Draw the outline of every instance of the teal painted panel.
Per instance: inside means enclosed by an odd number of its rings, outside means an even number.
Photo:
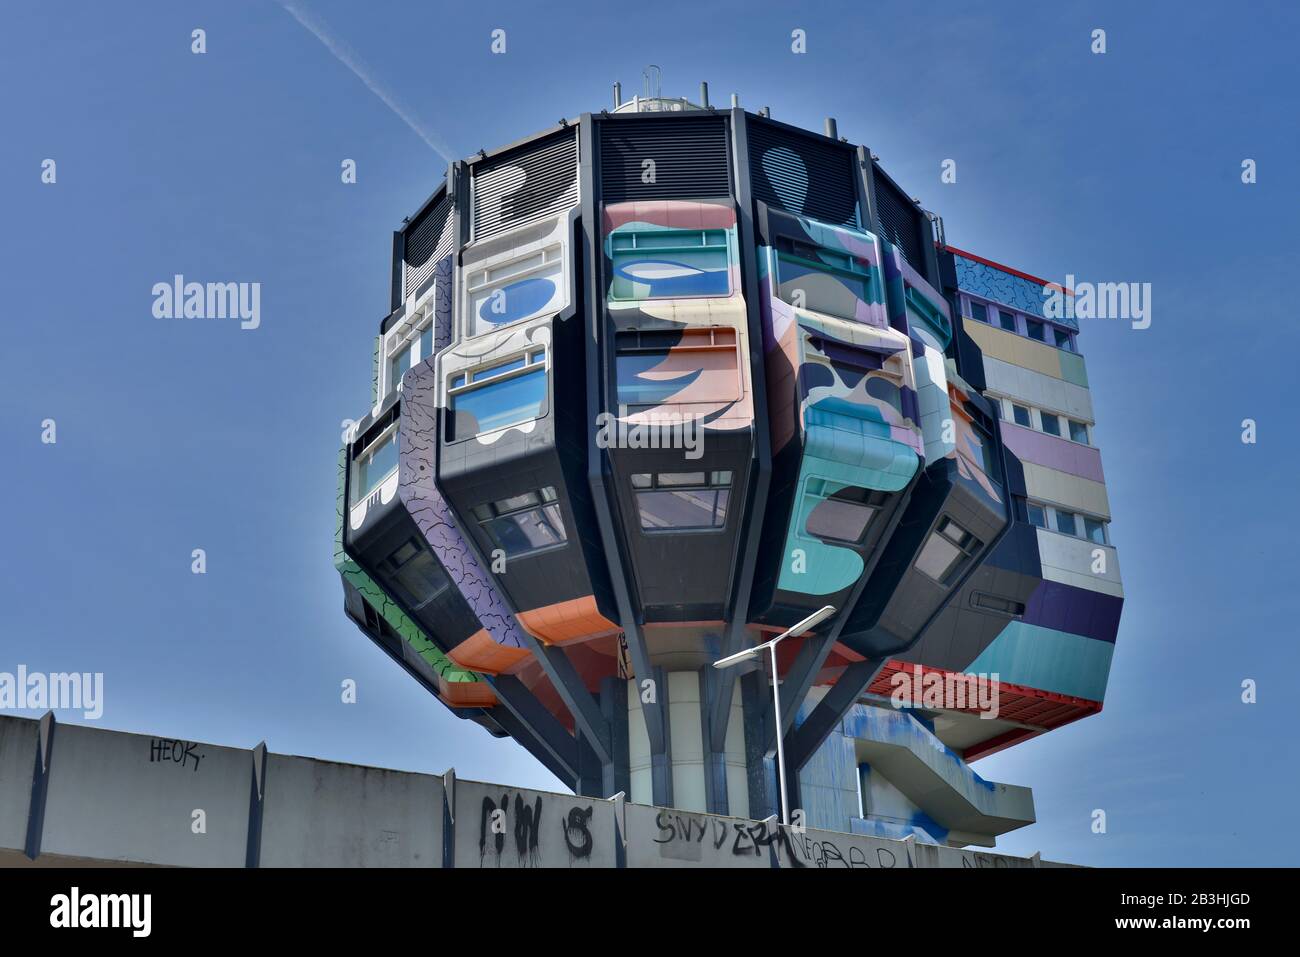
[[[1061,364],[1062,376],[1067,382],[1086,388],[1088,387],[1085,363],[1082,357],[1074,353],[1058,351]]]
[[[819,406],[805,410],[806,428],[805,462],[811,458],[849,467],[853,470],[843,478],[844,483],[884,491],[898,491],[905,487],[916,471],[919,461],[914,449],[890,438],[890,426],[882,420],[848,415],[825,409]]]
[[[998,636],[966,669],[966,673],[988,674],[997,673],[1001,681],[1096,701],[1104,699],[1114,647],[1111,643],[1021,622],[1011,622]]]

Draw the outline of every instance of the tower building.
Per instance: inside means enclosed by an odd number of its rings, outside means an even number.
[[[946,244],[941,220],[908,197],[865,146],[758,114],[709,106],[706,89],[699,104],[652,95],[632,99],[450,165],[440,186],[393,235],[392,297],[374,346],[372,407],[350,432],[340,458],[336,559],[350,619],[454,713],[518,742],[577,793],[752,818],[798,809],[809,826],[954,845],[984,844],[1035,819],[1028,789],[983,781],[971,761],[1101,710],[1123,598],[1077,325],[1045,311],[1047,282]],[[826,605],[835,611],[813,629],[778,644],[781,725],[777,727],[765,659],[721,670],[713,662],[778,635]],[[773,759],[779,737],[789,775],[782,797]]]

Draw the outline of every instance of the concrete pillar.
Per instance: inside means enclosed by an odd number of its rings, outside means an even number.
[[[669,753],[674,807],[707,813],[705,773],[706,747],[700,676],[698,671],[663,672],[663,680],[656,690],[667,707],[670,746]],[[627,686],[629,797],[635,803],[652,803],[653,760],[641,708],[640,689],[633,679]],[[722,758],[728,787],[729,813],[738,816],[748,816],[749,805],[746,772],[743,707],[740,694],[735,694]]]

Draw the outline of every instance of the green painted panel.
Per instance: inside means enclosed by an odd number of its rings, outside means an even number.
[[[1083,357],[1071,352],[1058,351],[1063,379],[1073,384],[1086,388],[1088,387],[1085,363]]]
[[[366,573],[346,553],[343,543],[343,524],[346,505],[345,493],[346,459],[346,445],[341,451],[339,459],[340,474],[336,499],[336,527],[334,563],[341,576],[360,592],[393,629],[399,633],[442,679],[450,683],[476,682],[480,680],[476,673],[458,667],[436,646],[416,623],[406,615]]]

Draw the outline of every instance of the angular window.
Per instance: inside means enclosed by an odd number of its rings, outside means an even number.
[[[428,360],[433,354],[433,324],[431,321],[421,332],[419,337],[420,347],[420,361]]]
[[[1055,344],[1057,348],[1068,351],[1074,351],[1073,340],[1072,335],[1067,331],[1053,326],[1053,332]]]
[[[534,419],[546,413],[547,375],[544,350],[538,350],[492,366],[476,369],[468,374],[458,372],[449,381],[447,441],[456,441]]]
[[[1041,342],[1046,342],[1046,328],[1043,322],[1027,318],[1026,322],[1027,334],[1029,338]]]
[[[924,574],[945,587],[951,586],[961,575],[973,556],[982,546],[982,542],[945,515],[926,541],[915,563],[915,567]]]
[[[611,234],[608,239],[611,268],[610,298],[616,300],[636,300],[705,297],[724,297],[730,295],[730,260],[727,229],[691,230],[658,229],[654,230],[622,230]]]
[[[1014,422],[1018,425],[1027,428],[1031,428],[1031,418],[1029,409],[1023,406],[1012,404]]]
[[[1059,437],[1062,433],[1060,420],[1059,416],[1041,411],[1040,415],[1042,426],[1042,431],[1048,434]]]
[[[638,508],[641,528],[647,531],[715,530],[725,527],[732,475],[730,470],[705,472],[669,473],[638,473],[631,476]]]
[[[805,523],[805,534],[815,538],[852,544],[860,543],[883,501],[882,495],[863,488],[851,487],[838,490],[814,506]],[[825,488],[825,483],[818,480],[819,485],[809,482],[809,491],[820,494]]]
[[[999,324],[1002,329],[1013,332],[1017,332],[1017,327],[1016,318],[1014,314],[1003,310],[999,310]]]
[[[1108,544],[1107,541],[1105,523],[1096,519],[1084,517],[1084,523],[1085,533],[1087,538],[1094,543],[1103,545]]]
[[[969,300],[970,312],[971,317],[979,321],[984,322],[988,322],[987,308],[984,303],[973,300]]]
[[[1029,503],[1027,506],[1027,515],[1029,523],[1038,528],[1047,528],[1048,524],[1045,509],[1039,505]]]
[[[472,507],[471,511],[493,544],[504,551],[508,558],[517,558],[565,544],[568,539],[554,487],[546,487],[533,491]]]
[[[867,264],[857,258],[820,247],[803,244],[790,244],[791,251],[778,253],[778,296],[785,302],[797,307],[847,320],[859,320],[865,305],[883,300],[883,296],[874,294],[876,280]]]
[[[723,326],[699,329],[629,331],[616,333],[616,387],[618,404],[628,406],[653,406],[667,403],[736,401],[740,395],[736,331]]]
[[[1075,420],[1069,420],[1070,438],[1077,443],[1085,444],[1089,444],[1088,433],[1088,429],[1086,424]]]
[[[411,367],[411,346],[409,344],[389,360],[389,377],[388,382],[390,391],[400,388],[402,377]]]
[[[558,311],[565,299],[562,249],[558,244],[487,268],[466,267],[466,336],[473,337],[534,317],[548,311]]]
[[[394,429],[367,448],[354,462],[352,504],[363,500],[398,468],[398,429]]]
[[[416,613],[450,586],[449,578],[428,549],[418,539],[411,537],[380,563],[380,570],[386,574],[386,580],[410,613]]]
[[[1055,510],[1056,524],[1056,530],[1061,533],[1073,536],[1077,536],[1079,532],[1077,516],[1073,513],[1057,509]]]

